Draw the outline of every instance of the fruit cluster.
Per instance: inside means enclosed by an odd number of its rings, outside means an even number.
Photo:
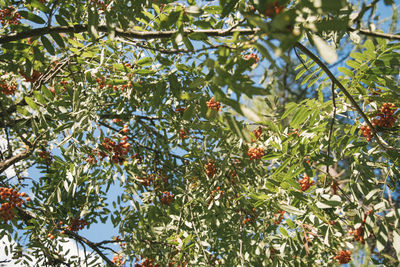
[[[99,10],[104,12],[105,11],[106,11],[109,5],[109,4],[106,3],[106,1],[96,0],[98,1],[94,0],[91,0],[91,3],[97,6],[98,6]]]
[[[364,214],[364,217],[362,222],[360,226],[356,229],[355,230],[351,229],[349,231],[350,234],[354,236],[354,240],[357,241],[361,242],[363,244],[365,243],[364,236],[363,238],[364,232],[364,228],[366,221],[367,216],[373,212],[373,210],[370,210]]]
[[[286,211],[280,210],[279,209],[277,214],[274,214],[274,217],[278,217],[274,222],[274,224],[278,225],[282,222],[285,212]]]
[[[216,188],[217,189],[212,190],[210,193],[208,204],[209,205],[212,201],[214,199],[215,195],[217,195],[218,195],[218,193],[220,198],[223,194],[224,193],[223,190],[222,191],[218,185]]]
[[[18,193],[18,191],[11,188],[0,187],[0,197],[2,201],[6,201],[7,202],[1,204],[0,209],[0,216],[6,223],[8,220],[12,220],[15,216],[13,208],[17,207],[21,207],[24,202],[26,201],[30,201],[29,197],[24,200],[24,199],[21,198],[26,196],[26,193]]]
[[[264,15],[271,18],[280,13],[281,13],[284,8],[284,6],[282,5],[280,5],[279,1],[275,1],[271,3],[269,3],[268,2],[267,7],[265,11],[264,10]]]
[[[310,182],[310,179],[308,175],[304,175],[303,178],[304,179],[299,180],[299,182],[301,189],[303,192],[309,189],[314,183],[314,182],[312,179]]]
[[[212,97],[208,102],[207,100],[206,104],[208,108],[218,112],[219,110],[220,112],[221,106],[220,102],[214,100],[214,97]]]
[[[100,89],[104,88],[106,84],[105,81],[105,77],[103,76],[100,78],[96,78],[96,82],[98,83]]]
[[[14,7],[12,6],[8,6],[10,7],[0,10],[0,22],[2,25],[6,25],[7,23],[11,25],[12,24],[16,25],[20,24],[19,18],[20,19],[22,18],[18,12],[16,12]]]
[[[50,152],[49,152],[44,149],[42,149],[38,154],[39,157],[43,160],[44,160],[46,165],[51,165],[53,158]]]
[[[179,133],[179,137],[182,139],[188,138],[187,137],[187,131],[184,129],[180,129]]]
[[[245,55],[243,58],[246,60],[251,60],[255,62],[256,63],[260,62],[259,61],[259,59],[256,53],[252,53]]]
[[[254,135],[257,141],[259,139],[262,133],[262,129],[260,125],[258,128],[258,129],[253,130]]]
[[[147,177],[136,177],[137,180],[139,180],[139,183],[146,187],[151,186],[154,181],[155,178],[154,175],[150,175]]]
[[[15,92],[17,88],[16,84],[12,83],[14,84],[9,85],[3,80],[1,81],[0,82],[0,92],[5,95],[13,95]]]
[[[112,153],[111,159],[115,164],[119,164],[121,165],[125,162],[125,158],[124,156],[128,154],[130,151],[130,145],[127,141],[127,136],[123,136],[123,141],[118,143],[107,138],[104,139],[104,142],[101,143],[102,147],[106,150]],[[107,155],[103,152],[99,152],[99,156],[100,156],[102,161]]]
[[[338,264],[345,264],[350,262],[351,260],[351,252],[347,250],[343,250],[339,252],[337,256],[334,257],[334,260],[336,260],[340,263]]]
[[[160,200],[163,205],[169,205],[174,199],[174,194],[169,193],[168,191],[164,191],[162,194],[162,195]]]
[[[76,232],[83,229],[84,228],[90,224],[86,221],[86,220],[78,218],[73,218],[75,219],[72,219],[69,225],[70,226],[65,226],[65,230],[66,229],[72,232]]]
[[[114,256],[112,260],[113,263],[117,266],[122,266],[125,262],[125,260],[124,260],[122,255],[114,255]]]
[[[253,147],[248,150],[248,155],[251,161],[252,160],[257,160],[261,159],[264,155],[264,148],[260,147]]]
[[[397,120],[398,116],[394,114],[397,110],[397,109],[393,103],[384,103],[376,116],[370,123],[374,126],[388,128],[392,128]],[[361,125],[362,136],[366,137],[367,141],[370,141],[372,138],[372,130],[369,126],[365,125],[363,125],[362,127]]]
[[[255,208],[253,208],[252,212],[246,216],[246,218],[244,219],[242,223],[244,224],[255,221],[257,218],[258,217],[258,213],[257,213]]]
[[[160,264],[155,264],[153,260],[146,258],[141,262],[143,263],[135,263],[135,267],[160,267]]]
[[[206,165],[205,164],[206,173],[209,178],[213,178],[216,173],[216,170],[214,165],[212,161],[210,159]]]

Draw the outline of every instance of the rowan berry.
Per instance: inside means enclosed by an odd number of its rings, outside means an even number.
[[[5,95],[12,95],[16,92],[17,88],[17,85],[15,83],[11,83],[7,84],[8,83],[4,80],[0,80],[0,93],[4,94]]]
[[[208,108],[218,112],[219,110],[220,112],[221,106],[220,102],[214,100],[214,97],[212,97],[208,102],[207,100],[206,104]]]
[[[182,139],[188,138],[187,137],[187,133],[185,129],[180,129],[179,133],[179,137]]]
[[[24,202],[25,201],[29,201],[30,199],[31,198],[27,198],[24,200],[21,197],[25,196],[27,194],[23,193],[18,193],[18,191],[11,188],[7,188],[1,187],[0,190],[0,199],[7,202],[2,203],[0,207],[0,216],[6,223],[8,220],[12,220],[15,216],[14,212],[14,208],[19,207],[21,207]]]
[[[264,155],[264,148],[260,147],[253,147],[248,150],[248,155],[250,158],[250,160],[257,160],[261,159]]]
[[[174,199],[174,194],[172,194],[167,191],[163,192],[161,197],[160,200],[163,205],[169,205]]]
[[[86,220],[78,218],[73,218],[68,226],[65,226],[65,228],[72,232],[76,232],[83,229],[85,227],[89,225],[89,224]]]
[[[311,187],[314,183],[314,182],[312,179],[310,182],[310,179],[308,175],[304,175],[303,178],[304,179],[299,180],[299,183],[302,191],[305,191]]]
[[[280,5],[279,1],[275,1],[272,3],[268,3],[267,6],[266,10],[264,11],[264,15],[271,18],[280,13],[281,13],[284,8],[284,6],[282,5]]]
[[[210,159],[207,164],[205,166],[207,176],[210,178],[214,177],[215,173],[216,175],[216,170],[214,165],[212,161]]]
[[[334,260],[336,260],[340,263],[338,264],[345,264],[351,261],[351,252],[347,250],[343,250],[339,252],[337,256],[334,257]]]

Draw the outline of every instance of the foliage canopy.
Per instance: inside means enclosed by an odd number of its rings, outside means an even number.
[[[356,261],[360,250],[365,264],[399,265],[400,255],[400,209],[396,191],[399,184],[400,145],[397,115],[400,102],[398,13],[395,1],[240,0],[201,1],[99,0],[84,1],[30,0],[20,1],[0,0],[0,93],[1,113],[0,196],[1,237],[9,237],[4,246],[9,258],[28,266],[33,263],[54,266],[102,265],[169,266],[328,266]],[[95,231],[99,224],[109,224],[119,232],[118,238],[98,232],[98,240],[90,240],[79,232],[84,229]],[[84,257],[73,257],[62,248],[65,240],[75,240],[85,251]]]

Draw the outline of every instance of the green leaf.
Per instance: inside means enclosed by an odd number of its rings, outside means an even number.
[[[27,96],[25,96],[25,99],[24,97],[26,103],[32,108],[35,110],[39,111],[39,106],[38,108],[37,104],[32,100],[33,99]]]
[[[344,67],[338,67],[338,70],[344,74],[350,77],[351,78],[355,77],[354,76],[353,72],[350,70]]]
[[[88,32],[90,36],[92,39],[93,40],[97,39],[99,35],[98,32],[99,16],[97,11],[93,6],[89,5],[88,8]]]
[[[46,22],[44,19],[39,16],[30,12],[23,10],[17,12],[23,17],[23,18],[31,21],[38,24],[45,24]]]
[[[41,40],[43,44],[46,49],[51,55],[55,55],[55,51],[54,48],[48,38],[44,36],[41,36]]]
[[[140,66],[149,66],[153,64],[153,59],[150,57],[146,57],[144,58],[143,58],[137,61],[136,64]]]
[[[375,52],[375,47],[372,41],[373,40],[368,39],[364,44],[364,46],[368,51]]]
[[[34,91],[34,95],[36,99],[40,104],[45,105],[47,104],[47,102],[44,98],[39,91]]]
[[[67,26],[70,24],[61,16],[63,15],[56,14],[55,17],[56,20],[59,25],[63,26]]]
[[[64,48],[65,48],[65,44],[61,36],[57,33],[52,33],[51,35],[53,39],[57,44],[59,47]]]
[[[400,260],[400,235],[398,230],[396,229],[394,229],[393,232],[393,246],[395,249],[397,256],[398,260]]]
[[[306,212],[301,210],[300,210],[292,206],[291,206],[284,204],[278,204],[278,205],[280,209],[285,211],[289,213],[289,214],[298,215],[302,215]]]

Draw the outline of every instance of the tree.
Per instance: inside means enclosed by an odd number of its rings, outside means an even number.
[[[400,257],[400,213],[398,195],[400,152],[398,119],[399,95],[399,41],[396,4],[392,1],[313,1],[309,0],[245,1],[170,1],[120,0],[112,1],[0,0],[0,86],[2,147],[0,156],[1,236],[11,240],[4,248],[11,257],[28,266],[33,263],[52,266],[99,265],[97,258],[109,266],[129,265],[142,266],[298,266],[315,264],[326,266],[354,262],[361,251],[362,262],[392,266],[398,265]],[[117,238],[98,232],[101,241],[90,240],[78,231],[108,223],[118,230]],[[66,240],[74,240],[85,250],[84,263],[77,257],[70,257],[61,244]],[[113,197],[111,188],[120,188],[119,196]]]

